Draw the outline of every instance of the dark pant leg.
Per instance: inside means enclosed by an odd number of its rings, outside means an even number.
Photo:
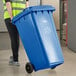
[[[18,61],[18,57],[19,45],[19,36],[16,26],[12,24],[10,19],[5,19],[5,23],[8,30],[11,42],[11,45],[13,56],[14,61]]]

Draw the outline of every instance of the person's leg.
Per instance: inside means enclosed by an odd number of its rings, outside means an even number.
[[[6,19],[5,22],[6,26],[8,30],[11,41],[11,45],[13,56],[13,60],[16,62],[18,62],[18,57],[19,45],[19,35],[15,25],[12,24],[10,19]]]

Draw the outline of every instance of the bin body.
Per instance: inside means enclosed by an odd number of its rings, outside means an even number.
[[[16,26],[18,30],[20,36],[24,47],[26,51],[27,55],[29,59],[29,60],[34,67],[35,71],[42,69],[45,69],[55,67],[58,65],[62,64],[64,61],[61,48],[58,38],[56,30],[54,23],[52,14],[55,9],[51,6],[32,6],[34,7],[30,7],[26,9],[21,13],[15,17],[14,17],[12,21]]]

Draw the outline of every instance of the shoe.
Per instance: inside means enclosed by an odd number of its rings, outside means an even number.
[[[16,66],[20,66],[19,62],[16,62],[14,60],[12,65]]]
[[[9,65],[20,66],[19,62],[15,61],[13,61],[13,56],[10,56],[10,58]]]

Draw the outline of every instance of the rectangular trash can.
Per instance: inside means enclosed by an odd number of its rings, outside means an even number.
[[[35,71],[43,69],[52,68],[52,69],[61,64],[65,61],[64,60],[60,44],[58,38],[54,22],[53,17],[53,11],[56,9],[53,7],[48,5],[44,5],[42,6],[34,6],[27,8],[22,12],[15,17],[14,17],[12,21],[13,23],[14,24],[15,24],[17,28],[22,41],[23,45],[25,49],[30,62],[33,66]]]

